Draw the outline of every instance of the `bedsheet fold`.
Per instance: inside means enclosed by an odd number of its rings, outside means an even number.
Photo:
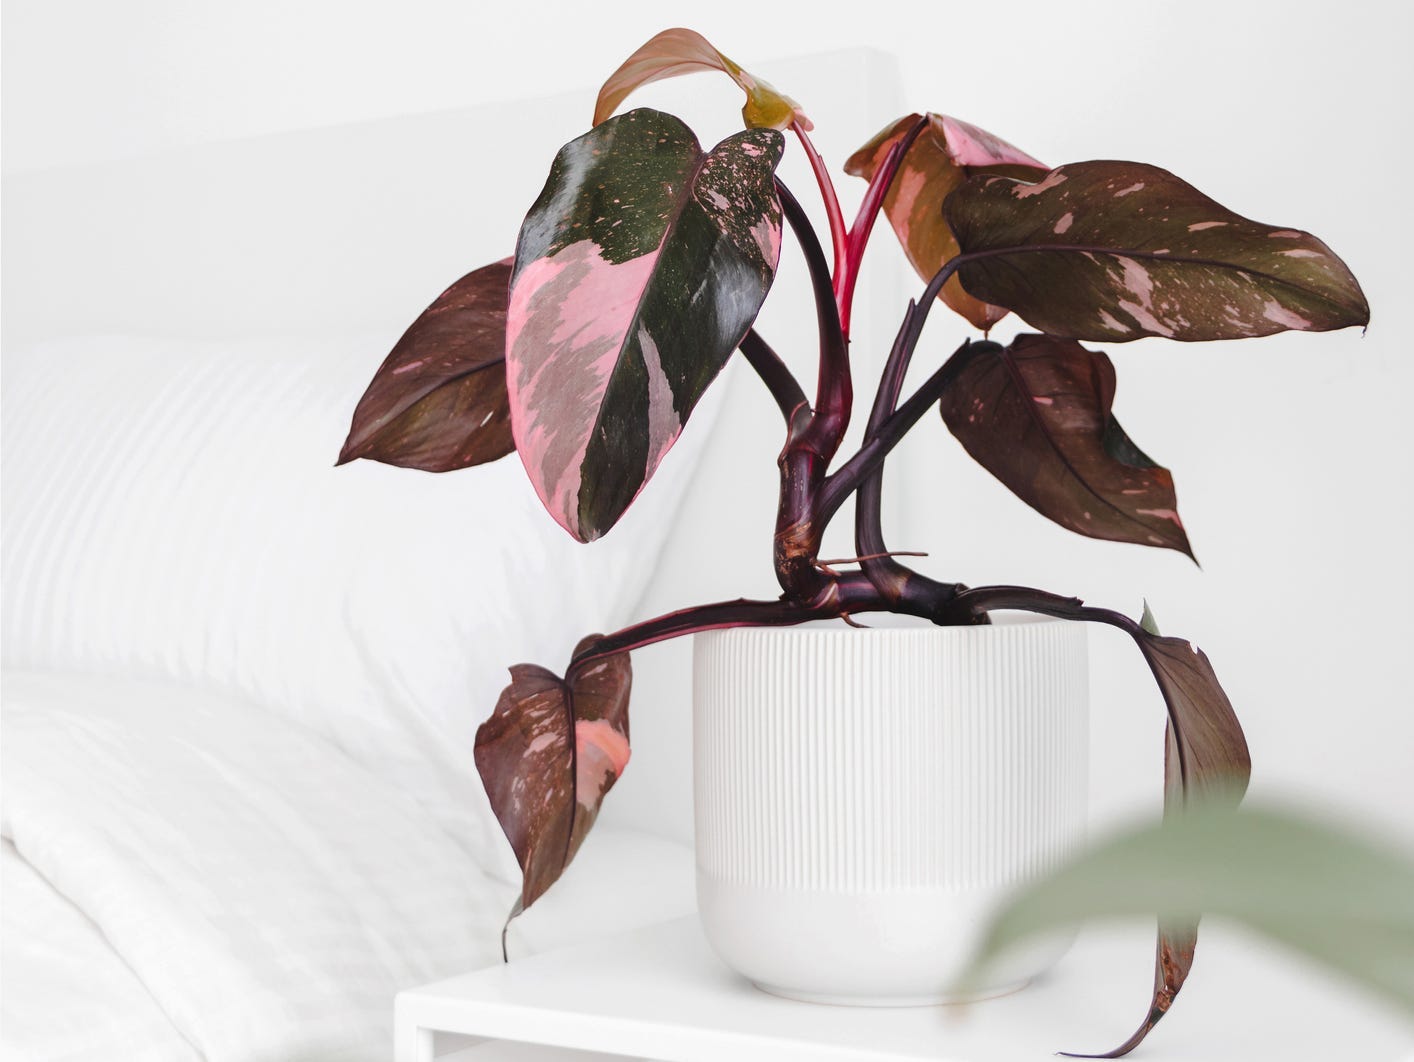
[[[416,799],[371,773],[328,741],[252,704],[174,685],[90,676],[6,672],[3,751],[0,793],[5,881],[4,994],[0,1055],[22,1062],[51,1062],[108,1057],[157,1062],[270,1062],[296,1059],[383,1062],[392,1056],[392,1000],[397,991],[500,961],[499,936],[516,889],[491,872],[510,857],[506,850],[483,852],[448,834]],[[631,831],[600,830],[592,836],[557,887],[511,927],[512,959],[689,913],[694,907],[694,864],[689,847]]]

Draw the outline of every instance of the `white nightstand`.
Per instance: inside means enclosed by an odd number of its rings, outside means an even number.
[[[1057,1050],[1102,1050],[1123,1040],[1147,1003],[1153,941],[1147,929],[1087,931],[1054,971],[1018,994],[965,1007],[874,1009],[823,1006],[779,999],[760,992],[723,966],[705,943],[694,916],[491,968],[398,994],[396,1005],[397,1062],[522,1060],[636,1058],[686,1062],[1052,1062]],[[1394,1012],[1297,961],[1215,925],[1207,928],[1192,978],[1174,1011],[1135,1056],[1136,1062],[1296,1062],[1411,1062],[1414,1058],[1414,1029]]]

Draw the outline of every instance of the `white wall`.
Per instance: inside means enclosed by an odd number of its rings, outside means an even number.
[[[4,168],[9,173],[109,159],[212,140],[594,86],[630,49],[662,26],[688,23],[770,78],[776,57],[870,44],[898,57],[906,100],[977,121],[1051,162],[1110,156],[1166,165],[1237,211],[1323,236],[1362,277],[1375,319],[1365,337],[1349,332],[1199,347],[1145,341],[1113,352],[1120,375],[1117,411],[1138,444],[1173,469],[1201,572],[1179,556],[1077,539],[1045,522],[984,477],[936,424],[927,424],[896,463],[890,489],[915,506],[895,546],[933,550],[929,570],[970,582],[1024,581],[1134,612],[1147,595],[1165,629],[1199,639],[1209,651],[1250,731],[1257,784],[1366,814],[1414,837],[1414,701],[1403,665],[1414,637],[1410,541],[1414,442],[1405,396],[1414,394],[1414,365],[1399,320],[1413,279],[1401,244],[1409,226],[1412,25],[1402,3],[901,3],[806,8],[741,0],[672,7],[657,2],[485,4],[468,0],[256,0],[236,5],[172,0],[7,0],[3,39]],[[1154,799],[1160,712],[1138,660],[1118,638],[1095,632],[1097,800],[1116,815]],[[671,831],[683,805],[685,752],[675,768],[651,772],[671,791],[625,815]],[[938,317],[920,355],[920,368],[950,350],[962,333]],[[826,142],[861,142],[894,115],[842,131],[814,111]],[[759,572],[714,596],[759,588]],[[881,239],[874,261],[898,263]]]

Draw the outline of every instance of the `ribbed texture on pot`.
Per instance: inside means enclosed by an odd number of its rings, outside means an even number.
[[[1072,851],[1083,830],[1088,774],[1087,682],[1084,628],[1065,622],[1027,622],[986,627],[865,630],[834,629],[736,629],[696,635],[694,712],[696,837],[699,872],[722,882],[765,888],[865,893],[915,889],[970,890],[1022,879],[1052,866]]]

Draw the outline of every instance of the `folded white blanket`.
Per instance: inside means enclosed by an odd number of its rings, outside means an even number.
[[[88,1062],[96,1057],[145,1060],[149,1062],[200,1062],[200,1054],[179,1034],[129,967],[110,949],[91,920],[56,892],[18,855],[12,843],[0,842],[0,929],[4,942],[4,1009],[0,1054],[10,1062]]]
[[[389,1053],[392,997],[401,988],[497,961],[498,933],[514,891],[492,880],[409,797],[381,781],[328,744],[254,708],[174,687],[91,679],[87,697],[76,695],[75,680],[11,675],[6,680],[4,801],[9,834],[26,861],[94,922],[185,1040],[212,1062],[302,1059],[385,1059]]]
[[[485,853],[485,865],[441,829],[418,802],[375,776],[325,740],[249,704],[171,685],[91,677],[5,674],[3,805],[5,844],[4,969],[0,1056],[28,1062],[104,1057],[165,1062],[341,1059],[351,1062],[391,1058],[392,1000],[398,990],[500,961],[499,932],[516,890],[483,871],[508,857],[504,851]],[[511,957],[685,914],[693,908],[693,860],[687,847],[629,832],[592,836],[561,884],[512,927]]]

